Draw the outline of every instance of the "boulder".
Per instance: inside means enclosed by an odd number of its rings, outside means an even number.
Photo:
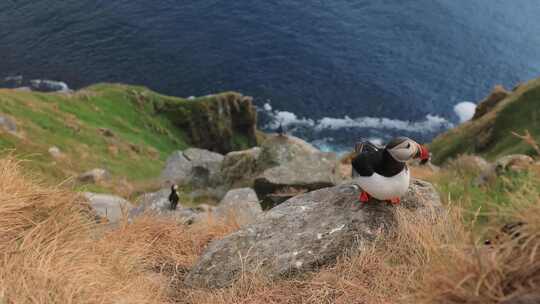
[[[17,132],[17,125],[15,121],[11,118],[3,115],[0,115],[0,128],[11,134],[16,134]]]
[[[242,188],[230,190],[220,202],[215,212],[216,216],[221,217],[227,217],[232,216],[242,225],[249,223],[253,223],[258,216],[262,213],[261,205],[259,204],[259,200],[254,190],[250,188]]]
[[[221,171],[224,181],[228,185],[233,185],[245,183],[245,184],[249,184],[252,179],[259,171],[257,164],[261,151],[260,147],[255,147],[247,150],[230,152],[224,158],[222,165]]]
[[[259,198],[263,200],[270,194],[288,193],[292,191],[296,193],[307,192],[316,190],[327,187],[331,187],[335,185],[339,182],[339,173],[337,169],[338,160],[336,155],[332,153],[316,152],[303,156],[279,166],[268,169],[255,179],[254,186],[256,192]],[[265,203],[265,209],[272,207]]]
[[[534,163],[534,159],[527,155],[513,154],[515,155],[509,155],[499,158],[495,163],[496,168],[497,172],[508,171],[521,171],[525,170]]]
[[[110,173],[107,170],[99,168],[97,168],[86,172],[82,174],[77,178],[80,182],[87,183],[96,183],[109,180],[111,177]]]
[[[161,177],[164,182],[171,183],[175,183],[181,185],[190,185],[196,188],[201,188],[217,186],[222,182],[221,175],[221,168],[224,157],[220,154],[206,150],[194,148],[191,148],[184,151],[176,151],[167,160],[165,168],[162,173]]]
[[[188,184],[190,180],[192,165],[190,161],[185,157],[182,151],[176,151],[169,156],[166,162],[165,167],[161,174],[161,179],[164,181],[168,181],[182,185]]]
[[[289,136],[269,135],[261,145],[261,152],[257,163],[259,168],[264,169],[285,164],[292,161],[309,157],[310,155],[320,153],[320,151],[308,143],[294,136]]]
[[[196,187],[201,187],[214,186],[219,184],[222,182],[221,177],[221,169],[224,156],[220,154],[206,150],[194,148],[191,148],[184,151],[184,156],[192,163],[191,178],[191,184]]]
[[[498,103],[508,97],[511,94],[503,88],[505,87],[499,86],[501,85],[495,87],[488,97],[479,103],[477,107],[474,115],[472,120],[475,120],[483,116],[487,113],[491,111]]]
[[[185,284],[197,288],[219,288],[229,286],[245,273],[257,272],[272,278],[277,278],[316,270],[320,267],[330,264],[353,247],[362,250],[382,234],[396,227],[397,221],[393,206],[383,202],[371,202],[362,206],[358,201],[360,190],[357,185],[350,183],[335,187],[323,189],[295,197],[258,217],[257,221],[222,239],[211,243],[186,277]],[[402,200],[401,208],[405,208],[421,216],[433,215],[433,210],[442,210],[440,198],[431,184],[413,179],[408,193]]]
[[[168,198],[171,192],[171,189],[163,189],[158,191],[150,193],[146,193],[142,195],[136,200],[138,203],[138,207],[133,210],[132,214],[140,214],[147,211],[151,211],[158,214],[162,214],[170,211],[170,203]],[[180,201],[177,207],[179,209],[183,208],[182,206],[182,202]]]
[[[91,207],[93,208],[100,217],[105,218],[111,223],[115,223],[119,222],[122,218],[124,213],[128,214],[133,207],[131,203],[124,199],[120,197],[112,195],[104,194],[99,194],[86,192],[82,194],[89,202]]]
[[[527,155],[513,154],[515,155],[510,155],[504,156],[498,159],[494,164],[490,164],[486,162],[479,166],[481,172],[479,176],[474,180],[474,184],[478,186],[483,186],[496,179],[500,175],[508,171],[519,172],[527,169],[534,164],[534,159]],[[479,159],[483,158],[477,157]]]

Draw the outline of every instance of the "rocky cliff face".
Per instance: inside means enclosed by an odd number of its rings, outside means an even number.
[[[256,110],[252,102],[252,98],[238,93],[229,92],[180,102],[173,100],[163,103],[155,104],[157,112],[164,114],[178,127],[184,130],[189,138],[190,143],[194,146],[223,154],[233,151],[246,149],[257,145],[256,133],[257,115]]]

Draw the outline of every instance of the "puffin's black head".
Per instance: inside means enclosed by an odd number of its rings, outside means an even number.
[[[429,153],[426,148],[420,145],[411,139],[407,137],[398,137],[393,139],[386,145],[385,150],[387,150],[394,159],[400,162],[406,162],[414,158],[420,158],[423,160],[427,160],[429,157]]]
[[[171,191],[174,192],[178,189],[178,185],[174,184],[171,186]]]

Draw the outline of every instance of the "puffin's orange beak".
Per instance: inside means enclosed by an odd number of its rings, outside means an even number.
[[[425,147],[421,145],[417,145],[419,146],[419,151],[417,155],[417,158],[419,158],[423,161],[425,161],[429,160],[430,155],[429,154],[429,150]]]

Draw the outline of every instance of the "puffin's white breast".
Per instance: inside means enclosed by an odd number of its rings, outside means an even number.
[[[410,171],[407,167],[398,174],[391,177],[386,177],[375,173],[369,177],[357,177],[356,180],[359,186],[373,197],[380,200],[389,200],[403,196],[407,192],[410,181]]]

